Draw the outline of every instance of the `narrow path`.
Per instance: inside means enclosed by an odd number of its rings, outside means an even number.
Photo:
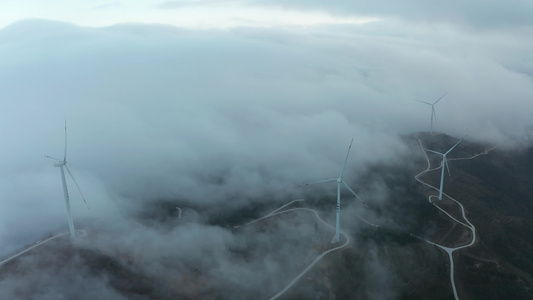
[[[14,259],[23,254],[48,242],[55,239],[65,235],[69,234],[69,232],[65,232],[63,233],[57,234],[34,245],[22,251],[17,253],[10,257],[0,262],[0,266]],[[81,237],[86,235],[86,232],[83,230],[76,230],[77,236]]]
[[[254,223],[268,218],[274,215],[276,215],[276,212],[290,205],[295,202],[305,201],[303,200],[305,199],[296,199],[282,206],[263,217],[249,222],[241,225],[235,226],[232,228],[238,228],[242,226],[249,225]]]
[[[269,299],[271,300],[276,299],[283,295],[301,279],[306,273],[326,255],[334,251],[339,250],[347,246],[351,243],[351,238],[341,230],[340,234],[344,237],[345,241],[343,244],[327,250],[323,252],[315,258],[315,260],[310,264],[299,274],[283,289]],[[240,228],[238,227],[249,225],[266,219],[274,216],[294,211],[306,211],[310,212],[323,224],[335,231],[335,227],[329,224],[322,219],[315,210],[308,208],[294,208],[288,209],[281,211],[283,209],[292,204],[296,202],[305,201],[304,199],[298,199],[290,202],[284,205],[264,216],[260,218],[238,226],[234,226],[234,228]],[[378,225],[372,223],[362,218],[359,218],[364,222],[374,227],[378,227]]]
[[[494,263],[499,270],[500,267],[500,263],[495,259],[490,259],[477,256],[472,254],[466,253],[462,254],[466,256],[482,262],[490,263]]]
[[[446,211],[432,201],[432,198],[439,198],[434,195],[429,195],[428,201],[441,211],[451,218],[454,221],[470,229],[472,236],[471,241],[467,244],[457,247],[451,248],[427,240],[412,234],[411,235],[426,242],[444,250],[448,255],[450,263],[450,279],[455,299],[458,300],[459,298],[455,284],[454,275],[454,266],[453,253],[458,250],[472,246],[476,240],[476,227],[467,219],[463,205],[455,199],[444,193],[442,194],[459,205],[463,219],[465,220],[465,223],[458,220]],[[430,161],[420,139],[416,137],[427,161],[427,168],[414,177],[418,182],[439,192],[439,189],[421,180],[420,177],[428,172],[442,168],[442,161],[439,167],[432,169],[430,167]],[[447,161],[473,159],[481,155],[487,155],[489,151],[493,150],[495,146],[471,157],[450,159]]]
[[[299,274],[283,289],[275,295],[270,298],[270,300],[276,299],[281,296],[285,293],[293,286],[317,263],[326,255],[334,251],[339,250],[349,245],[351,241],[350,237],[340,230],[340,234],[345,238],[345,243],[336,247],[330,249],[323,252],[315,258],[315,260],[309,265]],[[308,208],[295,208],[289,209],[284,211],[275,213],[269,216],[272,216],[293,211],[300,210],[311,211],[314,215],[320,222],[335,231],[335,227],[327,223],[323,220],[319,216],[316,211]]]

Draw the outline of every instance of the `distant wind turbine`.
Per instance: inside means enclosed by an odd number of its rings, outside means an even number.
[[[432,135],[433,129],[433,123],[435,119],[436,121],[435,105],[448,93],[445,93],[433,103],[431,103],[419,100],[414,100],[423,103],[424,103],[431,106],[431,119],[430,132]]]
[[[339,242],[340,226],[340,191],[341,183],[352,193],[366,206],[366,203],[360,199],[358,195],[341,179],[343,175],[345,170],[348,157],[353,141],[352,139],[348,150],[342,170],[338,178],[334,179],[330,179],[313,182],[306,184],[306,186],[316,184],[337,181],[337,201],[336,220],[335,235],[332,240],[332,243]]]
[[[75,231],[71,211],[68,191],[66,182],[64,169],[66,169],[76,186],[83,200],[86,205],[88,210],[90,210],[78,184],[69,169],[67,165],[66,155],[67,153],[67,135],[66,120],[65,123],[65,139],[64,152],[64,156],[63,160],[48,156],[44,156],[54,160],[57,162],[53,165],[60,168],[61,175],[64,195],[67,212],[67,218],[71,237],[75,237]]]
[[[446,168],[451,179],[451,174],[449,169],[447,160],[446,155],[450,153],[456,146],[464,140],[464,137],[459,141],[446,152],[442,153],[435,151],[427,149],[424,150],[437,154],[442,155],[443,159],[442,162],[442,167],[440,185],[439,196],[439,200],[442,200],[443,188],[444,169]]]

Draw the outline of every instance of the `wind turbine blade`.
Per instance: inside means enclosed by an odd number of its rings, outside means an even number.
[[[314,182],[304,184],[307,186],[317,184],[323,183],[336,181],[338,179],[329,179],[327,180],[316,181]]]
[[[73,176],[67,165],[65,165],[65,167],[70,176],[75,184],[79,192],[82,197],[83,200],[86,205],[88,210],[90,210],[90,209],[81,190],[77,182]]]
[[[445,153],[445,155],[452,151],[457,145],[463,141],[466,136],[464,137],[453,146]]]
[[[432,104],[434,105],[442,99],[447,93],[446,91],[440,98],[437,98],[439,99]]]
[[[348,156],[353,142],[353,138],[352,138],[349,148],[347,152],[347,153],[343,167],[342,171],[341,172],[339,177],[342,178],[344,172],[346,167]]]
[[[65,119],[65,137],[64,152],[64,161],[66,161],[67,149],[67,124]]]
[[[360,201],[366,206],[367,206],[365,202],[349,187],[344,181],[341,181],[344,185],[351,193],[355,195],[356,198]]]
[[[44,157],[54,160],[58,161],[58,162],[62,161],[60,159],[53,157],[45,155],[44,156]]]
[[[443,155],[445,154],[435,151],[424,148],[425,151],[426,149],[426,151],[441,155]]]
[[[423,101],[414,99],[416,100],[413,100],[419,102],[424,103],[429,105],[433,105],[433,104]]]
[[[358,195],[343,181],[341,181],[348,190],[353,194],[354,194],[356,198],[360,199]]]

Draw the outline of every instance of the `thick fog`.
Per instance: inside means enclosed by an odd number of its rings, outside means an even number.
[[[469,133],[469,139],[507,147],[521,146],[530,141],[533,117],[533,64],[529,58],[533,44],[517,31],[485,31],[474,35],[440,23],[425,27],[390,20],[359,25],[338,25],[303,28],[237,28],[226,30],[191,30],[162,25],[125,24],[102,28],[87,28],[53,21],[25,20],[0,29],[0,137],[4,140],[0,149],[0,255],[5,256],[23,246],[67,229],[59,169],[43,155],[63,157],[65,119],[68,127],[68,165],[84,193],[91,210],[86,209],[72,181],[67,178],[75,224],[100,232],[95,241],[101,251],[115,254],[124,251],[140,260],[166,257],[164,251],[196,261],[197,249],[238,247],[254,234],[236,236],[227,229],[205,224],[201,209],[225,212],[265,203],[284,203],[302,196],[301,183],[337,177],[351,139],[354,138],[345,177],[355,181],[368,165],[409,157],[400,135],[429,130],[431,107],[412,100],[433,101],[448,93],[435,107],[437,117],[433,130],[459,137]],[[189,225],[175,229],[147,228],[130,219],[161,199],[182,201],[195,206]],[[225,268],[232,260],[222,253],[216,274],[246,274]],[[378,187],[356,187],[367,196]],[[152,246],[140,250],[133,247],[138,243]],[[157,262],[147,272],[157,274]],[[386,201],[385,195],[375,201]]]

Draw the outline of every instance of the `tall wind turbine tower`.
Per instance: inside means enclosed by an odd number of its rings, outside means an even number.
[[[336,219],[335,234],[331,242],[334,243],[339,242],[340,228],[340,193],[341,183],[352,193],[366,206],[366,203],[360,199],[358,195],[341,179],[344,173],[348,157],[353,141],[352,139],[347,153],[343,167],[340,174],[338,178],[318,181],[306,184],[306,186],[316,184],[337,181],[337,202]]]
[[[441,153],[433,150],[425,149],[426,150],[433,153],[437,154],[442,155],[443,158],[442,163],[442,167],[440,184],[439,195],[439,200],[442,200],[443,188],[444,169],[446,168],[448,171],[449,176],[451,177],[451,174],[449,169],[447,160],[446,155],[450,153],[456,146],[464,140],[464,138],[463,138],[459,141],[446,152],[445,153]]]
[[[72,217],[70,204],[68,190],[66,182],[65,173],[64,169],[66,169],[76,186],[80,194],[88,209],[90,209],[75,179],[69,169],[67,165],[66,154],[67,156],[67,135],[66,120],[65,123],[65,134],[64,155],[63,160],[48,156],[44,156],[54,160],[57,162],[53,165],[60,168],[63,190],[67,212],[67,217],[70,233],[71,238],[75,236],[75,230]]]
[[[433,103],[425,102],[426,101],[414,100],[423,103],[424,103],[431,106],[431,119],[430,128],[430,132],[432,135],[433,129],[433,123],[435,119],[436,121],[435,105],[448,93],[445,93]]]

